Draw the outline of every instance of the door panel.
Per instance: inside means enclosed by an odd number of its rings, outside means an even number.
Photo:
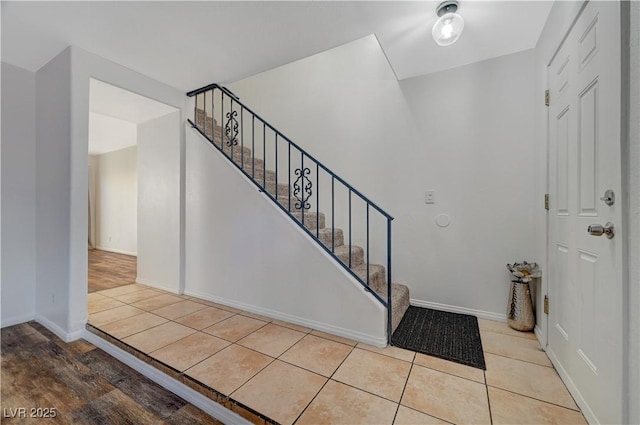
[[[551,100],[549,112],[549,178],[550,200],[549,227],[549,291],[550,301],[548,354],[591,423],[620,423],[622,419],[622,245],[621,210],[619,202],[609,207],[600,199],[609,188],[619,195],[621,189],[620,126],[620,36],[618,2],[588,2],[547,69]],[[586,231],[590,224],[614,223],[616,233],[613,238],[591,235]]]

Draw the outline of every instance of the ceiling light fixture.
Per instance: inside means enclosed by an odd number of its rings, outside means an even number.
[[[439,18],[435,23],[432,30],[432,35],[434,39],[439,46],[448,46],[456,42],[463,30],[464,26],[464,21],[461,15],[457,14],[456,12],[459,6],[457,1],[453,0],[449,0],[440,4],[436,10]]]

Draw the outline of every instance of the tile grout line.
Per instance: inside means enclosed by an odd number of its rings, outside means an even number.
[[[333,377],[337,371],[344,363],[354,350],[355,346],[354,344],[349,352],[339,364],[331,375],[325,382],[322,386],[314,396],[304,408],[298,416],[293,423],[294,424],[296,423],[317,397],[322,391],[325,387],[329,381],[331,381]],[[337,382],[339,381],[334,381]]]
[[[415,356],[415,353],[410,366],[409,372],[405,381],[401,394],[400,398],[397,404],[396,411],[393,418],[392,424],[394,424],[397,418],[398,413],[403,399],[406,388],[412,372],[416,355]]]
[[[501,332],[494,330],[488,329],[484,329],[479,326],[479,329],[480,333],[485,332],[491,332],[491,333],[509,337],[518,338],[530,341],[534,341],[538,342],[537,338],[531,338],[526,336],[520,335],[516,335],[508,333]],[[502,322],[497,322],[500,323],[504,323]]]
[[[472,382],[486,385],[486,379],[484,379],[484,382],[480,382],[476,380],[472,379],[449,372],[444,371],[433,367],[421,365],[414,362],[416,366],[425,368],[451,376],[462,379]],[[455,362],[451,362],[454,363],[459,364],[464,366],[468,366],[460,363]],[[477,369],[482,370],[482,369],[477,368]],[[473,366],[469,366],[467,367],[471,367]]]
[[[512,357],[506,355],[489,352],[488,351],[484,354],[489,354],[516,361],[518,361],[530,364],[555,370],[555,369],[552,364],[551,366],[544,365],[530,361]]]
[[[576,412],[583,413],[578,406],[578,410],[563,406],[559,404],[544,400],[517,392],[513,390],[507,389],[493,385],[487,384],[487,388],[489,387],[510,393],[516,395],[540,402],[571,411]],[[573,401],[573,396],[572,399]]]
[[[489,395],[489,387],[487,383],[486,376],[486,371],[484,371],[485,379],[485,390],[487,398],[488,407],[490,422],[493,425],[493,420],[491,407],[491,403]]]

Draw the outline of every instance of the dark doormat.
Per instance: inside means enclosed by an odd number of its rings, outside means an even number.
[[[485,362],[477,318],[473,316],[410,306],[392,337],[392,345],[433,356],[486,370]]]

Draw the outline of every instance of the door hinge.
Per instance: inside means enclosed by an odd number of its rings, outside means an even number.
[[[550,104],[550,93],[548,89],[544,91],[546,92],[545,93],[544,98],[545,106],[549,106]]]
[[[549,195],[548,193],[544,195],[544,206],[545,210],[549,210]]]
[[[545,295],[544,300],[544,313],[548,315],[549,313],[549,300],[548,295]]]

